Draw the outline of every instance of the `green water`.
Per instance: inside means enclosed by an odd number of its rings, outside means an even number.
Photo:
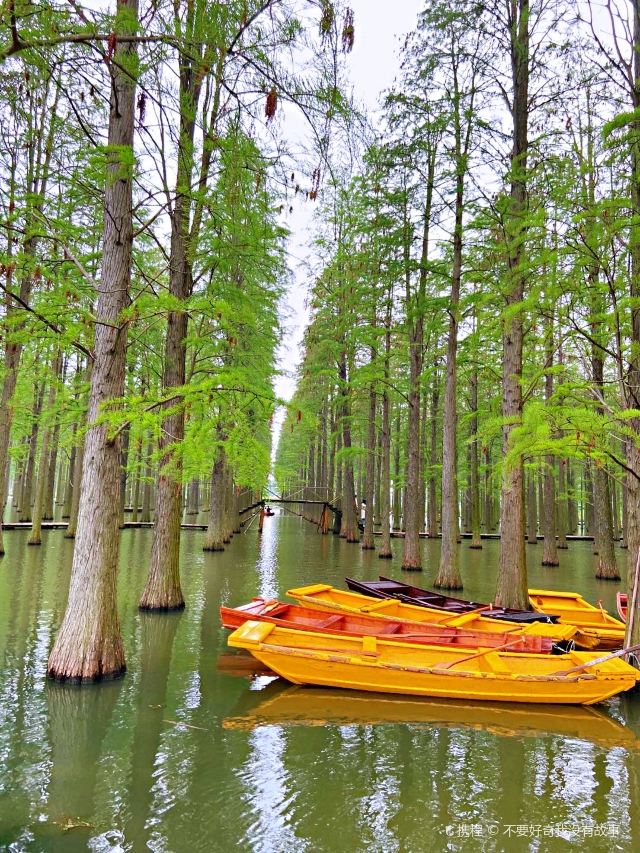
[[[178,616],[139,614],[135,606],[144,582],[151,539],[149,530],[126,530],[122,536],[119,604],[128,665],[127,676],[119,682],[81,689],[49,684],[44,680],[48,652],[64,609],[72,547],[59,531],[46,531],[42,548],[28,548],[23,530],[6,533],[7,554],[0,563],[0,849],[14,851],[84,850],[223,851],[640,850],[640,694],[608,701],[597,710],[519,708],[414,700],[293,687],[247,668],[245,657],[231,657],[218,618],[218,605],[242,603],[254,595],[281,596],[288,587],[321,580],[341,584],[344,573],[373,579],[380,571],[400,578],[399,565],[331,536],[321,538],[310,524],[288,515],[267,519],[261,542],[254,528],[236,537],[223,555],[202,553],[202,532],[182,532],[183,587],[188,608]],[[557,570],[540,568],[541,545],[529,548],[531,586],[577,589],[615,611],[615,586],[595,581],[589,543],[574,543]],[[461,546],[462,571],[469,597],[490,599],[494,587],[498,542],[487,542],[482,553]],[[410,578],[428,585],[437,567],[438,543],[424,542],[426,571]]]

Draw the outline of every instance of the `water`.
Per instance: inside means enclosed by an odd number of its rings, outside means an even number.
[[[342,585],[343,574],[372,579],[380,572],[400,578],[399,561],[386,561],[332,536],[320,537],[313,526],[288,514],[266,520],[261,542],[254,527],[235,538],[224,554],[203,554],[201,531],[182,532],[183,587],[188,607],[181,615],[138,614],[137,601],[145,580],[151,537],[149,530],[127,530],[122,533],[119,603],[129,672],[120,682],[79,689],[45,682],[47,655],[64,610],[72,548],[59,531],[46,531],[42,548],[28,548],[24,531],[6,532],[7,553],[0,563],[0,849],[15,851],[323,851],[558,850],[640,850],[640,696],[623,696],[593,710],[502,706],[416,700],[287,686],[247,667],[247,659],[227,649],[218,618],[218,605],[246,602],[252,595],[280,596],[291,586],[323,580]],[[539,567],[542,546],[528,547],[531,586],[574,589],[614,610],[617,585],[595,581],[589,543],[572,543],[558,570]],[[498,542],[486,542],[482,553],[460,546],[466,595],[489,601],[494,590]],[[424,542],[426,572],[409,577],[427,586],[437,570],[438,542]]]

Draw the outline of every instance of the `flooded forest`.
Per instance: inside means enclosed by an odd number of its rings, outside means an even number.
[[[217,610],[258,596],[270,605],[289,590],[383,577],[466,604],[533,616],[536,593],[572,590],[601,614],[620,610],[620,642],[577,648],[632,649],[640,646],[640,5],[637,1],[402,0],[413,9],[408,30],[398,32],[392,9],[378,0],[137,0],[9,2],[0,8],[0,502],[0,848],[10,850],[417,850],[427,831],[440,839],[433,849],[534,850],[540,835],[507,833],[505,826],[575,826],[549,838],[585,849],[584,826],[601,827],[591,849],[638,849],[640,705],[634,691],[598,708],[489,709],[463,702],[381,697],[335,689],[287,686],[251,657],[228,650]],[[369,92],[367,74],[386,63],[388,86]],[[387,56],[366,42],[396,26]],[[580,800],[571,784],[572,762],[589,790]]]

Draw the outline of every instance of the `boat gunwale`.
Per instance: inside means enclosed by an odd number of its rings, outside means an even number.
[[[365,665],[370,667],[419,674],[459,676],[468,678],[512,681],[574,683],[580,681],[624,681],[631,680],[631,676],[625,673],[577,674],[573,676],[563,676],[555,674],[545,675],[529,675],[525,673],[456,670],[433,667],[416,667],[373,660],[371,652],[355,652],[343,655],[330,652],[296,648],[261,642],[256,644],[256,651],[291,656],[317,659],[331,663],[344,663],[350,665]],[[242,647],[252,650],[247,644]],[[640,676],[633,679],[634,685]],[[456,666],[454,661],[450,666]]]

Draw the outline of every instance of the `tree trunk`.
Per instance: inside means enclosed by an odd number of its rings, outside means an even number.
[[[45,387],[43,382],[36,386],[34,390],[34,401],[32,413],[32,425],[29,446],[28,457],[23,479],[21,499],[21,509],[18,520],[24,522],[32,520],[32,498],[39,430],[41,413]]]
[[[211,481],[211,492],[209,506],[208,523],[203,546],[203,551],[224,551],[224,513],[226,480],[225,469],[224,452],[220,449],[217,454],[212,470]]]
[[[471,435],[470,454],[470,499],[471,531],[472,537],[470,545],[470,549],[482,549],[482,543],[480,525],[480,509],[478,443],[477,437],[478,425],[478,378],[477,369],[474,364],[472,373],[470,389],[471,393],[471,408],[470,431]]]
[[[431,400],[430,437],[430,452],[429,456],[430,466],[428,497],[428,508],[427,531],[430,538],[438,538],[438,497],[436,467],[438,463],[437,425],[439,402],[439,380],[437,366],[434,365],[434,369]]]
[[[41,538],[42,522],[45,505],[46,493],[48,485],[50,468],[50,449],[53,436],[53,431],[50,425],[46,425],[43,432],[40,463],[38,467],[38,473],[31,533],[28,539],[28,545],[41,545]],[[57,353],[52,363],[51,374],[47,403],[47,411],[51,413],[55,405],[58,378],[61,356]]]
[[[457,545],[459,530],[456,433],[457,427],[457,357],[459,306],[462,271],[464,192],[464,180],[467,167],[467,155],[472,124],[470,117],[464,117],[467,124],[464,142],[457,66],[453,63],[453,120],[455,144],[455,203],[453,245],[453,256],[448,328],[443,425],[442,508],[442,538],[439,570],[434,583],[436,587],[448,589],[461,589],[463,585],[458,566]]]
[[[393,530],[400,530],[402,523],[402,498],[401,475],[401,464],[400,460],[401,448],[401,444],[400,440],[401,434],[401,416],[399,408],[396,415],[395,424],[394,465],[393,496]]]
[[[59,419],[56,416],[56,421],[54,425],[49,456],[49,462],[45,492],[43,512],[43,520],[54,520],[55,508],[56,475],[60,480],[63,472],[63,467],[58,465],[58,458],[60,427]]]
[[[546,455],[545,460],[545,467],[543,471],[543,480],[544,498],[542,511],[543,531],[543,548],[542,565],[551,567],[560,565],[557,552],[556,533],[555,465],[553,456]],[[553,314],[552,312],[547,332],[545,390],[545,402],[550,405],[553,395],[553,375],[552,371],[554,351],[553,336]]]
[[[380,479],[381,483],[381,543],[378,558],[387,559],[392,559],[391,535],[390,470],[391,440],[390,409],[388,393],[385,386],[382,399],[382,454]]]
[[[142,450],[142,437],[136,437],[135,448],[135,457],[134,484],[132,496],[132,509],[131,520],[134,524],[138,522],[140,496],[141,488],[141,472]]]
[[[594,464],[592,471],[593,492],[594,500],[594,542],[598,557],[597,564],[596,577],[601,579],[620,580],[615,554],[612,524],[608,474],[604,468]]]
[[[128,464],[130,433],[130,427],[128,426],[123,430],[121,447],[120,478],[120,502],[119,506],[120,514],[120,528],[124,527],[126,500],[126,492],[128,477],[127,468]]]
[[[568,546],[566,537],[568,528],[568,520],[569,514],[568,510],[567,489],[567,479],[566,475],[567,463],[567,459],[560,459],[558,466],[558,539],[557,546],[559,550],[566,550]]]
[[[113,407],[124,393],[127,323],[122,323],[121,312],[128,307],[133,234],[132,219],[132,170],[134,123],[136,50],[133,43],[117,43],[110,68],[111,86],[104,224],[102,273],[96,309],[95,345],[82,482],[82,500],[80,505],[68,600],[64,618],[48,662],[48,675],[59,680],[82,682],[123,675],[125,668],[124,650],[121,638],[116,596],[119,538],[120,437],[113,439],[107,424],[96,421],[105,407]],[[138,0],[117,0],[116,26],[130,32],[137,28]]]
[[[193,479],[189,484],[187,514],[192,516],[196,515],[197,516],[199,512],[200,494],[199,496],[200,488],[200,481],[197,479]]]
[[[528,485],[527,492],[527,544],[537,545],[537,500],[536,477],[534,469],[529,469],[527,476],[527,481]]]
[[[442,528],[441,551],[439,570],[434,582],[435,587],[449,589],[462,589],[462,579],[458,568],[457,553],[458,518],[457,460],[456,439],[457,418],[456,411],[457,313],[460,273],[458,269],[457,278],[457,287],[452,288],[452,306],[449,313],[449,325],[443,417],[442,509]]]
[[[372,385],[369,395],[369,404],[367,450],[365,485],[365,494],[366,508],[362,550],[375,550],[373,529],[374,513],[374,487],[376,440],[376,419],[377,397],[374,387]]]
[[[72,493],[68,526],[63,537],[71,539],[75,538],[79,512],[82,483],[85,448],[85,437],[83,436],[76,450],[72,475]]]
[[[507,218],[508,284],[506,297],[507,311],[503,316],[503,390],[502,413],[505,423],[503,429],[503,456],[507,456],[511,449],[511,435],[522,419],[522,405],[523,303],[526,277],[524,243],[527,225],[527,184],[529,48],[529,0],[512,0],[513,19],[510,28],[512,74],[513,78],[513,145],[511,155],[511,181],[510,206]],[[517,458],[504,468],[500,512],[501,542],[499,570],[495,600],[497,606],[528,609],[527,577],[525,543],[524,483],[522,458]]]
[[[574,467],[570,459],[566,459],[566,477],[567,495],[568,517],[568,526],[567,533],[573,535],[577,534],[578,528],[578,514],[575,489],[574,472]]]
[[[391,481],[391,428],[390,405],[388,390],[390,371],[392,304],[391,293],[388,293],[385,321],[384,389],[382,399],[381,461],[380,478],[381,543],[378,557],[382,559],[392,559],[391,536],[391,499],[390,495]]]
[[[405,531],[402,570],[422,571],[422,561],[419,534],[420,515],[419,500],[420,476],[420,379],[422,367],[422,319],[416,321],[416,329],[412,332],[409,355],[410,368],[408,406],[408,431],[405,481],[404,522]]]
[[[36,254],[41,226],[40,218],[46,200],[51,159],[57,138],[57,111],[61,87],[58,79],[52,109],[43,111],[43,124],[39,131],[44,144],[37,146],[37,162],[31,162],[25,188],[26,192],[33,199],[28,204],[24,225],[25,238],[22,249],[23,256],[33,260]],[[4,371],[0,401],[0,556],[4,555],[3,534],[2,524],[7,497],[7,476],[10,438],[14,412],[11,404],[16,386],[24,343],[20,335],[25,323],[21,321],[7,325],[11,332],[5,332]],[[34,274],[28,261],[25,266],[29,272],[21,277],[19,291],[19,299],[16,306],[8,294],[12,291],[12,264],[7,264],[4,314],[6,319],[12,318],[16,311],[29,302],[34,281]],[[12,240],[9,238],[8,255],[12,255]],[[49,122],[48,133],[44,125],[47,118]],[[12,192],[9,206],[15,203]]]
[[[149,436],[146,455],[145,470],[145,480],[143,488],[143,492],[141,514],[141,523],[147,523],[151,521],[152,485],[152,478],[151,461],[153,450],[153,444],[152,437]]]
[[[350,454],[352,445],[351,438],[351,413],[349,396],[350,392],[347,370],[346,354],[342,353],[339,366],[342,401],[342,437],[343,447],[347,454],[344,460],[342,468],[343,474],[343,510],[342,522],[346,541],[352,543],[359,542],[358,522],[356,514],[356,503],[353,467]]]

